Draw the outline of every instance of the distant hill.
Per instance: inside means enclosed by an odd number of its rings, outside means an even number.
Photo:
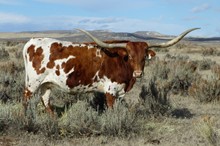
[[[50,30],[46,31],[31,31],[12,33],[0,33],[0,40],[23,40],[25,41],[31,39],[29,38],[38,37],[48,37],[55,38],[68,41],[77,42],[91,41],[91,39],[83,33],[76,30]],[[122,40],[143,41],[163,41],[172,39],[172,38],[176,36],[171,36],[166,34],[162,34],[158,32],[152,31],[138,31],[133,33],[123,32],[113,32],[106,30],[96,30],[94,31],[90,31],[93,35],[102,40]],[[193,41],[220,41],[220,37],[207,38],[191,37],[187,37],[187,36],[183,39]]]

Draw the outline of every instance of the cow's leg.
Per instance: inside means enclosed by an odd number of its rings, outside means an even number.
[[[109,108],[113,108],[113,106],[115,102],[115,96],[111,95],[110,93],[106,93],[105,95],[106,97],[107,107]]]
[[[51,91],[51,89],[49,88],[42,88],[41,91],[42,94],[41,99],[42,102],[45,107],[46,111],[51,115],[53,116],[54,115],[50,102],[50,96],[49,98]]]
[[[23,95],[24,93],[23,98],[23,102],[22,100],[24,110],[24,114],[27,115],[27,111],[29,104],[29,102],[32,96],[33,92],[32,92],[27,88],[26,87],[24,91]]]
[[[30,76],[28,71],[27,70],[26,68],[25,72],[26,72],[25,79],[25,87],[24,92],[23,99],[22,103],[23,101],[24,112],[27,117],[27,110],[30,106],[30,102],[29,102],[34,93],[38,90],[41,85],[41,84],[44,79],[43,77],[39,76]],[[27,69],[27,66],[25,66],[26,67]]]

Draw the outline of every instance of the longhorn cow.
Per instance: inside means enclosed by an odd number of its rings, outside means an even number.
[[[92,39],[95,43],[75,43],[57,40],[50,38],[31,38],[25,45],[23,51],[23,55],[25,67],[25,86],[23,100],[24,109],[26,110],[28,106],[29,100],[35,92],[40,90],[42,95],[41,98],[44,105],[47,111],[53,113],[50,102],[50,97],[51,89],[55,87],[71,94],[93,92],[100,92],[105,94],[106,98],[107,107],[112,107],[116,97],[121,97],[132,88],[137,77],[140,77],[144,68],[146,57],[152,57],[156,54],[148,48],[156,47],[161,48],[172,46],[183,38],[186,34],[198,28],[190,29],[184,32],[180,35],[172,40],[165,43],[151,45],[144,42],[120,41],[111,41],[103,42],[85,30],[80,30]]]

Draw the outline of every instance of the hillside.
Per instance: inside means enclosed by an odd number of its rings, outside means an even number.
[[[41,31],[21,32],[17,32],[13,33],[13,32],[4,33],[0,33],[0,40],[19,40],[26,41],[31,38],[34,37],[48,37],[55,38],[63,40],[77,42],[90,41],[90,39],[84,34],[78,31],[74,30],[56,30],[52,31]],[[133,40],[133,41],[137,40],[152,41],[150,40],[162,41],[171,39],[176,36],[171,36],[167,34],[162,34],[158,32],[152,31],[140,31],[132,33],[124,32],[114,32],[99,30],[95,30],[97,31],[90,31],[93,35],[104,40],[118,39],[123,40]],[[220,41],[220,37],[207,38],[189,37],[186,36],[184,39],[186,40],[195,41]]]

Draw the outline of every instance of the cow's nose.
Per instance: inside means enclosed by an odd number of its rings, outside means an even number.
[[[141,77],[142,73],[142,71],[134,71],[133,76],[133,77],[137,78]]]

